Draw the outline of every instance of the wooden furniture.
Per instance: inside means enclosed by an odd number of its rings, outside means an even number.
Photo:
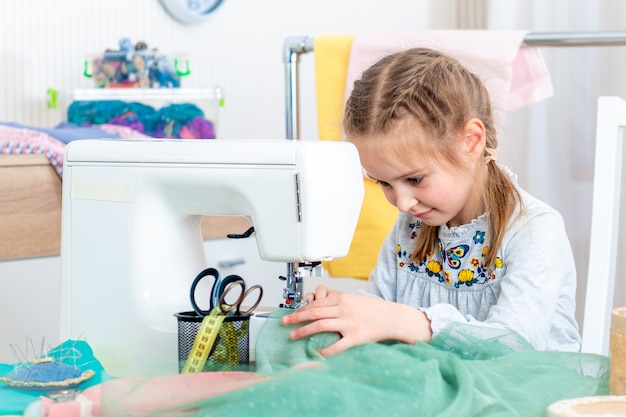
[[[61,197],[62,181],[45,156],[40,154],[32,155],[0,155],[0,260],[56,255],[60,254],[61,214]]]
[[[60,252],[61,230],[62,180],[44,155],[38,154],[18,155],[0,155],[0,261],[48,256],[58,256]],[[247,218],[236,216],[204,216],[201,223],[202,235],[205,240],[225,237],[230,233],[244,233],[251,225]]]

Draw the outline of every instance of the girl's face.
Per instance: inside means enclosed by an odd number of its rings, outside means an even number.
[[[387,200],[401,211],[409,213],[428,225],[435,226],[446,224],[451,227],[467,224],[484,212],[481,195],[476,188],[475,170],[482,166],[478,162],[483,160],[474,158],[472,153],[465,152],[466,142],[459,138],[462,164],[455,166],[445,161],[437,161],[431,157],[418,157],[419,153],[412,151],[404,153],[375,150],[365,144],[356,143],[361,158],[361,162],[369,177],[380,184]],[[392,141],[393,137],[377,137],[376,141]]]

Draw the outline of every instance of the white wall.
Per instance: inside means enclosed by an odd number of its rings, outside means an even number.
[[[197,25],[184,25],[172,19],[157,0],[112,0],[96,2],[92,0],[23,0],[0,3],[0,121],[13,121],[50,127],[60,120],[62,113],[46,110],[46,90],[51,86],[62,92],[91,86],[90,80],[82,76],[84,58],[88,54],[100,53],[106,48],[117,49],[120,37],[128,36],[134,41],[143,40],[162,51],[189,52],[192,74],[182,79],[185,87],[209,87],[220,84],[227,99],[220,118],[220,136],[224,138],[263,138],[284,137],[284,73],[282,59],[282,44],[286,37],[378,31],[425,29],[450,25],[449,13],[437,13],[443,18],[433,19],[429,0],[389,0],[383,4],[370,0],[285,1],[227,0],[208,21]],[[313,85],[311,75],[312,60],[312,56],[302,58],[303,99],[312,97]],[[313,120],[310,115],[303,115],[303,129],[307,120]]]
[[[626,61],[625,46],[541,47],[541,52],[551,73],[554,90],[554,96],[535,105],[507,114],[507,127],[500,135],[499,159],[506,162],[519,176],[520,182],[526,190],[554,207],[563,215],[567,231],[573,250],[578,276],[577,301],[577,319],[582,323],[587,285],[595,285],[597,272],[589,269],[589,247],[596,137],[597,99],[601,96],[613,96],[626,97]],[[491,0],[488,29],[519,29],[548,33],[571,32],[585,33],[604,32],[623,32],[626,25],[626,3],[619,0],[606,0],[599,2],[589,2],[585,0],[552,1],[536,0]],[[618,257],[613,307],[626,305],[626,270]],[[621,221],[619,227],[618,254],[622,253],[626,243],[626,183],[622,181]]]
[[[116,49],[119,38],[127,36],[135,41],[142,40],[162,51],[186,52],[190,54],[192,75],[183,79],[184,87],[199,88],[221,85],[227,102],[220,114],[218,136],[222,138],[285,138],[283,40],[291,36],[311,36],[372,31],[408,30],[453,27],[455,16],[451,11],[455,0],[432,2],[428,0],[388,0],[382,5],[371,0],[264,1],[250,0],[226,0],[209,21],[193,26],[180,24],[168,15],[157,0],[111,0],[98,2],[91,0],[21,0],[17,1],[0,1],[0,122],[10,121],[51,128],[64,118],[62,111],[46,109],[46,91],[50,86],[64,93],[77,88],[91,88],[91,82],[82,76],[82,63],[87,54],[100,53],[106,48]],[[57,343],[57,327],[60,274],[60,261],[58,257],[0,262],[0,363],[16,361],[9,343],[25,349],[27,336],[38,347],[42,340],[52,347]],[[316,138],[314,102],[313,53],[301,56],[301,132],[303,138]],[[284,272],[284,266],[262,264],[254,249],[243,249],[249,259],[242,272],[236,269],[231,272],[249,277],[245,271],[251,269],[267,283],[271,301],[278,296],[281,286],[275,275]],[[335,281],[335,287],[350,289],[355,283]],[[220,260],[212,248],[208,246],[209,259]],[[236,250],[218,242],[218,246],[232,252]]]

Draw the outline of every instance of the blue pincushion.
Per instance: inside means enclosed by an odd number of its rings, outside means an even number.
[[[51,360],[42,360],[21,368],[9,374],[6,378],[16,382],[37,382],[42,383],[55,382],[78,378],[83,374],[82,370],[76,367],[62,363],[55,362]]]
[[[78,367],[55,360],[51,357],[42,357],[31,362],[18,365],[15,370],[4,377],[0,377],[0,382],[4,382],[9,386],[14,388],[30,390],[51,390],[71,388],[90,378],[94,375],[94,370],[83,370]]]

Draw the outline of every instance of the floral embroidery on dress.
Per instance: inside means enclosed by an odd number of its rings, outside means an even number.
[[[476,232],[473,238],[474,243],[479,244],[485,243],[484,242],[485,232],[483,231],[476,231]]]
[[[493,268],[488,268],[483,262],[490,249],[488,244],[485,240],[486,232],[478,229],[474,234],[469,244],[458,244],[446,247],[440,238],[438,242],[438,250],[434,253],[429,253],[427,257],[417,263],[401,244],[397,245],[398,267],[405,268],[412,272],[424,274],[428,277],[458,288],[485,284],[498,278]],[[411,240],[416,237],[420,226],[420,222],[408,224],[409,228],[412,229]],[[502,269],[505,265],[501,258],[497,257],[494,265],[496,270]]]

